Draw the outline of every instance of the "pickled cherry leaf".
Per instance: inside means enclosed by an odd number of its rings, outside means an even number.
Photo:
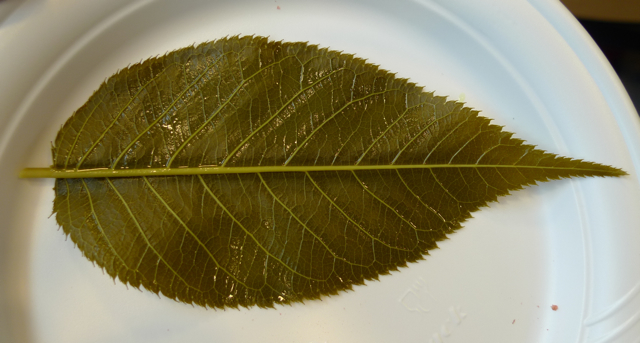
[[[147,289],[180,301],[214,308],[264,306],[314,299],[346,290],[423,258],[441,240],[461,226],[471,213],[514,190],[543,181],[578,176],[617,176],[626,174],[619,169],[550,154],[526,144],[459,102],[448,101],[355,56],[303,43],[274,42],[262,37],[232,37],[185,48],[128,67],[109,77],[60,130],[53,146],[53,169],[72,176],[56,179],[54,209],[57,221],[89,260],[126,284]],[[129,177],[73,177],[87,170],[129,171]],[[184,175],[155,176],[160,168]]]

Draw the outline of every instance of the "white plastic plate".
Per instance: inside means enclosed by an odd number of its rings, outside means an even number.
[[[619,81],[588,36],[560,3],[553,0],[426,0],[378,1],[338,0],[318,1],[268,0],[16,1],[0,2],[0,342],[392,342],[640,342],[640,249],[639,120]],[[212,310],[190,306],[115,282],[85,258],[63,234],[51,216],[53,180],[18,180],[20,168],[50,166],[50,144],[61,125],[92,93],[104,79],[126,65],[191,44],[238,34],[269,36],[273,40],[304,41],[355,54],[450,98],[462,100],[525,140],[551,152],[621,167],[631,175],[620,178],[599,178],[555,181],[520,191],[478,212],[425,260],[344,293],[318,301],[266,309]]]

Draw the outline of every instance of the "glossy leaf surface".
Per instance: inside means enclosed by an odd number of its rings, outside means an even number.
[[[616,168],[550,155],[522,142],[462,104],[441,98],[356,57],[301,43],[270,42],[262,37],[234,37],[183,49],[130,66],[108,79],[60,130],[52,152],[55,170],[85,170],[90,169],[141,170],[136,177],[57,179],[54,209],[57,221],[88,258],[125,283],[189,303],[213,307],[264,306],[311,299],[345,290],[422,258],[478,208],[524,186],[547,180],[575,176],[617,176],[625,173]],[[217,166],[232,173],[165,176],[144,175],[151,168],[194,168]],[[297,167],[274,172],[269,167]]]

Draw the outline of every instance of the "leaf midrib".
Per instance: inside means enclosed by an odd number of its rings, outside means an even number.
[[[390,165],[339,165],[279,166],[260,166],[226,167],[214,166],[181,168],[177,167],[173,168],[114,169],[106,168],[99,168],[79,170],[71,169],[64,170],[51,168],[25,168],[18,175],[22,178],[83,178],[118,177],[165,176],[196,175],[265,173],[280,172],[314,172],[380,170],[425,169],[460,168],[524,169],[555,170],[565,170],[577,172],[589,172],[602,173],[602,175],[618,176],[627,175],[624,171],[617,169],[613,171],[596,168],[521,165],[467,164],[428,164]]]

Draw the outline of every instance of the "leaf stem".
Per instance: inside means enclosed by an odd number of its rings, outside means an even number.
[[[417,169],[460,168],[507,168],[530,169],[563,170],[570,170],[574,172],[581,172],[589,175],[606,176],[620,176],[628,174],[620,169],[602,166],[593,168],[583,167],[561,167],[514,165],[486,165],[464,164],[440,164],[424,165],[418,164],[416,165],[323,165],[299,166],[259,166],[237,167],[221,167],[217,166],[207,167],[161,168],[125,169],[111,169],[107,168],[85,169],[78,170],[72,169],[36,168],[25,168],[19,173],[19,178],[92,178],[115,177],[164,176],[189,175],[222,174],[260,173],[279,172],[304,172],[337,171],[384,170]]]

